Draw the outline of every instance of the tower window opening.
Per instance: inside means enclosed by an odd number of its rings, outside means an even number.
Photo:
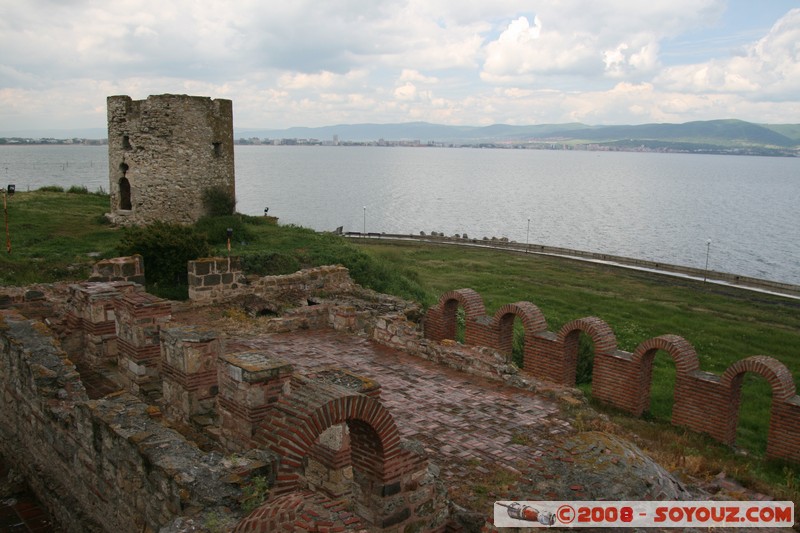
[[[119,181],[119,210],[132,210],[131,193],[131,188],[129,180],[125,177],[122,177]]]

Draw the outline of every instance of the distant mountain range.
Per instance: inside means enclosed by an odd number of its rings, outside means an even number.
[[[788,155],[797,155],[800,148],[800,124],[759,124],[733,119],[723,120],[699,121],[677,124],[666,123],[656,124],[593,126],[577,123],[551,124],[520,126],[501,124],[480,127],[443,125],[420,122],[392,124],[344,124],[320,127],[294,127],[286,129],[235,128],[235,139],[315,139],[321,141],[331,141],[336,137],[341,142],[402,141],[418,141],[423,144],[434,143],[457,144],[519,144],[597,145],[620,149],[632,149],[639,148],[690,151],[737,151],[757,148]],[[55,130],[0,132],[0,137],[104,138],[107,130],[100,128],[78,130]]]
[[[800,146],[800,124],[768,125],[731,119],[727,120],[698,121],[678,124],[659,124],[592,126],[576,123],[518,126],[502,124],[480,127],[439,125],[423,122],[392,124],[344,124],[320,127],[296,127],[285,129],[262,129],[236,128],[235,133],[236,139],[256,137],[263,139],[315,139],[328,141],[337,136],[340,141],[368,142],[382,139],[389,141],[408,141],[456,143],[541,142],[602,143],[629,143],[633,141],[654,141],[672,143],[687,143],[734,147],[739,146],[758,146],[780,148],[795,148]]]

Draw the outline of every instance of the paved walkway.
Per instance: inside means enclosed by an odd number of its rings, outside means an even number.
[[[528,470],[534,460],[551,448],[554,436],[570,431],[570,425],[560,417],[557,405],[534,394],[450,369],[361,338],[327,330],[274,335],[251,339],[227,340],[226,352],[259,350],[292,363],[298,371],[329,365],[339,366],[359,375],[375,380],[380,384],[382,401],[394,417],[401,435],[421,442],[431,456],[431,460],[441,468],[441,476],[449,486],[467,478],[475,484],[474,476],[495,474],[498,466],[514,474]]]

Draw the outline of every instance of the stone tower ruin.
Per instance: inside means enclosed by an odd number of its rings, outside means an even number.
[[[132,100],[128,95],[108,96],[107,101],[109,165],[109,184],[111,211],[107,216],[113,223],[126,226],[147,224],[157,221],[191,224],[206,214],[203,199],[206,190],[215,189],[235,199],[235,185],[232,100],[205,97],[165,94],[150,96],[145,100]]]

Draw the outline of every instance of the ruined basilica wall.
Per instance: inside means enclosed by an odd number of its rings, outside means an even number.
[[[220,454],[202,452],[179,434],[159,423],[160,412],[127,393],[89,401],[76,369],[40,322],[23,318],[11,311],[0,312],[0,451],[22,474],[33,490],[63,527],[70,532],[129,532],[154,531],[177,520],[191,509],[236,509],[241,488],[223,480],[243,471],[246,461],[230,466]]]
[[[185,224],[192,223],[203,216],[202,192],[209,187],[220,187],[235,199],[235,191],[232,102],[228,100],[194,96],[164,94],[149,97],[145,100],[133,100],[128,96],[110,96],[107,100],[109,164],[109,189],[111,201],[110,219],[115,223],[123,225],[144,225],[158,220]]]

